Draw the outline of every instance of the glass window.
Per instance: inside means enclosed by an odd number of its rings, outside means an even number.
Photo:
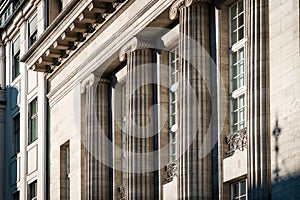
[[[60,199],[65,199],[69,200],[70,198],[70,145],[69,141],[60,146],[60,183],[61,187],[60,194]]]
[[[246,200],[247,198],[247,187],[246,180],[242,180],[242,181],[232,184],[232,192],[231,199],[234,200]]]
[[[238,89],[244,86],[245,84],[245,76],[244,57],[244,49],[243,47],[232,53],[231,56],[231,90],[233,91]]]
[[[179,68],[178,70],[179,60],[178,52],[179,48],[177,47],[176,47],[169,52],[169,102],[169,138],[170,150],[169,148],[170,154],[170,162],[174,161],[176,160],[177,152],[177,147],[176,149],[177,144],[178,124],[178,76]]]
[[[17,115],[13,118],[13,146],[14,154],[16,154],[20,152],[20,116],[19,114]]]
[[[126,181],[126,172],[125,174],[127,167],[126,155],[127,149],[127,143],[126,126],[126,116],[127,112],[126,97],[126,85],[125,83],[122,87],[121,95],[122,113],[121,119],[122,127],[122,171],[123,169],[122,174],[123,181]]]
[[[12,63],[12,80],[14,80],[20,73],[20,66],[19,68],[20,60],[19,62],[20,58],[20,37],[19,37],[13,42],[12,49],[13,54]]]
[[[29,122],[30,120],[29,127],[29,133],[28,144],[30,144],[37,139],[37,122],[38,118],[37,107],[37,99],[36,99],[32,101],[29,106]]]
[[[67,194],[67,200],[70,200],[70,148],[68,144],[66,147],[66,172],[67,186],[66,190]]]
[[[244,35],[244,5],[243,0],[237,0],[229,9],[230,17],[229,21],[230,27],[230,32],[229,36],[231,46],[230,47],[230,91],[233,97],[231,100],[231,131],[234,132],[239,130],[245,128],[246,124],[245,125],[246,112],[245,107],[246,97],[245,82],[246,84],[245,77],[246,77],[245,72],[245,44]]]
[[[29,186],[28,190],[29,200],[36,200],[37,198],[37,181],[33,181],[35,182],[32,182]]]
[[[245,96],[244,94],[232,100],[232,117],[231,121],[232,121],[231,125],[232,129],[233,132],[241,129],[245,128]]]
[[[34,16],[32,20],[29,22],[28,29],[29,29],[28,32],[29,36],[28,41],[28,47],[32,46],[35,42],[37,39],[37,16]]]
[[[233,4],[230,8],[230,23],[231,45],[233,45],[244,38],[244,9],[243,0],[240,0]]]

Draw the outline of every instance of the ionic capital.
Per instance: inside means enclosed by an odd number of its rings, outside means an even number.
[[[193,4],[207,4],[211,3],[211,0],[178,0],[174,2],[170,9],[169,14],[170,19],[173,20],[177,18],[178,14],[178,9],[182,7],[188,7],[192,5]]]
[[[87,89],[92,87],[93,86],[97,85],[101,79],[101,77],[97,74],[93,73],[89,75],[86,79],[81,82],[81,93],[83,94],[86,90]]]
[[[162,44],[158,43],[154,41],[151,41],[149,40],[136,37],[133,38],[121,48],[119,55],[119,57],[120,61],[124,61],[126,57],[126,53],[127,54],[136,50],[142,49],[146,49],[153,48],[153,49],[158,48],[162,48]],[[163,41],[158,41],[161,42]]]

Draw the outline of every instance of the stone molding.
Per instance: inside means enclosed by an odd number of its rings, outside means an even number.
[[[192,5],[193,4],[207,4],[211,3],[211,0],[179,0],[175,1],[171,7],[169,12],[169,16],[171,20],[173,20],[177,18],[178,16],[178,12],[179,8],[184,7],[188,7]]]

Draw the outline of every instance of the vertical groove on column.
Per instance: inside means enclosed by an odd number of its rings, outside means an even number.
[[[248,157],[250,158],[249,167],[249,175],[248,179],[251,190],[249,190],[249,199],[270,199],[270,145],[269,108],[269,79],[268,30],[268,0],[254,0],[249,3],[249,10],[250,14],[248,34],[249,43],[248,52],[249,57],[248,62],[248,106],[249,110],[248,111],[249,121],[248,119],[249,130]]]

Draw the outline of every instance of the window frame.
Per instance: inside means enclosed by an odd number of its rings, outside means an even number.
[[[31,200],[36,200],[37,198],[37,180],[36,180],[32,181],[32,182],[28,184],[28,199]],[[32,192],[32,188],[31,188],[34,184],[35,188],[34,186],[35,191],[34,189],[34,194],[30,193]]]
[[[20,35],[18,35],[12,42],[12,52],[11,50],[12,54],[12,81],[14,81],[20,74]],[[14,45],[16,44],[18,43],[18,45]],[[16,48],[17,47],[19,48]]]
[[[32,18],[28,21],[28,48],[29,48],[36,42],[37,38],[38,25],[37,22],[37,14],[34,14]],[[34,20],[36,21],[36,25],[34,29],[33,30],[32,32],[30,28],[31,26],[31,24]]]
[[[243,0],[237,0],[232,4],[228,7],[229,17],[229,56],[229,78],[230,84],[229,82],[230,100],[230,133],[235,132],[242,129],[246,127],[247,115],[246,117],[247,107],[247,99],[246,92],[247,88],[246,83],[247,83],[246,70],[246,44],[247,40],[246,35],[246,27],[245,14],[246,16],[245,1]],[[236,19],[243,13],[243,25],[239,27],[237,20],[237,24],[236,31],[241,27],[243,28],[243,37],[239,41],[237,36],[237,40],[233,45],[232,42],[232,10],[230,10],[236,6],[237,11],[238,9],[239,2],[243,2],[243,8],[242,12],[235,15]],[[240,119],[242,118],[238,112],[238,124],[243,121],[244,125],[243,127],[238,126],[238,128],[234,129],[235,125],[234,120],[233,121],[235,112],[233,104],[235,100],[239,101],[239,100],[244,94],[244,103],[243,107],[239,107],[239,104],[237,110],[244,110],[243,120],[241,122]],[[239,86],[239,79],[236,80],[236,88],[233,87],[234,80],[233,77],[233,69],[234,65],[236,68],[236,77],[238,78],[243,77],[244,83]],[[237,55],[235,64],[233,62],[233,56],[236,52],[236,56]],[[241,62],[243,66],[243,71],[239,74],[239,70],[241,66]],[[240,52],[243,51],[243,57],[244,58],[240,59]]]
[[[28,128],[29,126],[28,135],[28,145],[32,144],[32,143],[38,139],[38,101],[37,97],[33,99],[29,104],[29,124]],[[33,131],[32,133],[33,129],[32,124],[35,119],[35,136],[33,139]],[[36,106],[35,110],[35,113],[32,113],[32,105],[34,101]]]
[[[233,200],[240,200],[240,199],[245,197],[246,199],[248,198],[247,183],[247,179],[245,178],[243,179],[242,179],[235,181],[230,184],[231,193],[230,194],[230,199]],[[245,194],[241,194],[241,183],[244,182],[245,182]],[[236,184],[238,184],[239,189],[239,193],[238,196],[235,196],[235,189],[234,189]]]
[[[179,101],[178,97],[179,91],[178,93],[179,77],[179,46],[177,45],[170,49],[168,56],[168,63],[169,67],[168,68],[169,86],[168,103],[169,111],[168,115],[169,119],[169,125],[168,123],[169,131],[169,161],[173,163],[176,159],[178,155],[177,142],[178,144],[178,132],[179,126],[178,128],[179,120]],[[172,71],[172,67],[173,63],[175,67],[175,71]],[[174,93],[174,100],[172,97],[172,93]],[[173,116],[175,119],[174,124],[173,121]],[[174,75],[175,75],[174,81],[173,79],[172,79]],[[172,106],[175,110],[173,111]]]
[[[20,113],[18,113],[13,117],[12,121],[13,121],[12,131],[13,137],[12,136],[13,148],[13,155],[17,155],[20,151]],[[17,122],[18,126],[18,129],[16,129],[16,119],[18,119],[18,124]]]

